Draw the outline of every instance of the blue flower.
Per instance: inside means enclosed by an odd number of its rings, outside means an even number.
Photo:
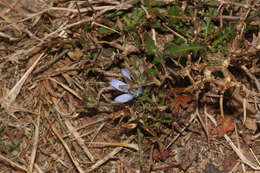
[[[137,90],[137,88],[132,88],[130,84],[128,83],[126,83],[116,79],[112,79],[109,84],[118,90],[125,93],[125,94],[120,95],[115,98],[114,101],[118,103],[125,103],[130,101],[142,93],[142,87],[143,86],[139,85]],[[123,75],[131,81],[133,81],[132,80],[128,71],[126,70],[128,69],[122,69],[121,72]]]

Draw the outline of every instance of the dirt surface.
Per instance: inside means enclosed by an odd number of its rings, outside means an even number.
[[[135,173],[140,172],[163,173],[255,173],[260,172],[260,135],[259,131],[260,113],[260,1],[224,1],[124,0],[50,1],[15,0],[0,0],[0,172],[74,172]]]

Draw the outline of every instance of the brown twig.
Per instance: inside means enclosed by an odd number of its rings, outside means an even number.
[[[16,163],[13,161],[5,157],[0,154],[0,160],[5,162],[9,164],[11,167],[18,169],[22,171],[27,172],[27,171],[26,167],[22,166],[17,163]]]
[[[185,37],[176,32],[165,24],[163,23],[164,28],[165,27],[172,33],[178,37],[185,41],[186,44],[188,41]]]
[[[79,134],[76,130],[72,125],[68,119],[66,117],[64,120],[65,124],[70,132],[71,133],[72,133],[80,147],[81,147],[90,160],[93,162],[95,161],[95,159],[87,147],[88,146],[85,146],[84,140],[81,138]]]
[[[118,147],[116,148],[111,152],[103,158],[98,161],[93,165],[86,171],[87,173],[91,172],[95,170],[100,166],[106,162],[123,149],[123,147]],[[132,141],[135,137],[136,136],[132,136],[128,138],[129,139],[124,142],[124,143],[128,143]]]
[[[34,139],[33,148],[30,161],[29,168],[28,172],[31,173],[33,173],[33,169],[36,156],[37,148],[38,146],[39,136],[40,120],[41,120],[40,117],[40,113],[37,117],[37,122],[35,126],[35,134]],[[41,107],[40,105],[39,112],[41,111]]]
[[[79,163],[78,162],[73,156],[69,147],[65,141],[63,139],[54,125],[51,126],[53,132],[55,135],[61,142],[69,156],[74,165],[78,171],[80,173],[84,173],[83,169],[81,168]]]

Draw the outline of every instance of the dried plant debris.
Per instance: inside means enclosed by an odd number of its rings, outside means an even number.
[[[259,154],[260,119],[260,0],[220,1],[194,0],[196,1],[148,0],[43,1],[35,2],[30,0],[12,1],[0,0],[0,170],[4,172],[161,172],[236,172],[256,172],[260,170]]]
[[[210,163],[207,163],[205,170],[205,173],[222,173],[216,166]]]

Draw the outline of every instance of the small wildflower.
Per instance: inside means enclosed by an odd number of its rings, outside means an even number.
[[[142,93],[142,87],[143,86],[139,85],[137,90],[137,88],[130,87],[132,86],[128,83],[126,83],[116,79],[112,79],[109,84],[118,90],[125,93],[125,94],[120,95],[115,98],[114,101],[118,103],[125,103],[130,101]],[[122,69],[121,72],[125,77],[131,81],[133,81],[132,80],[129,73],[126,69]]]

